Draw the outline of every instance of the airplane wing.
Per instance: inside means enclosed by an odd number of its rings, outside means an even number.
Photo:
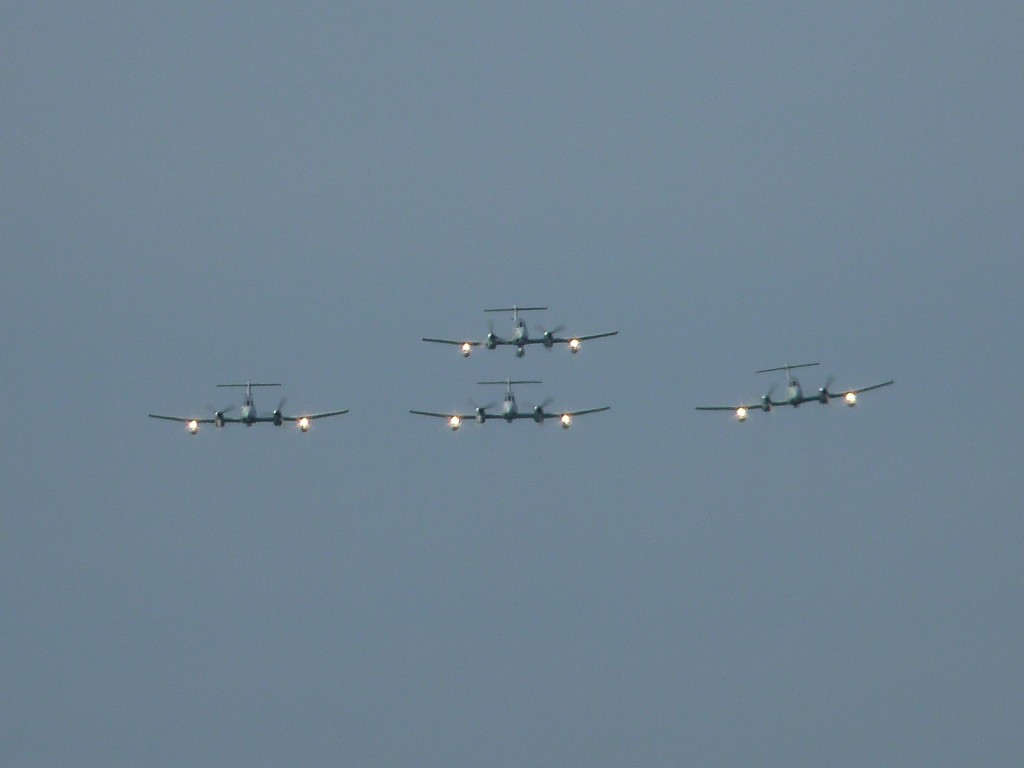
[[[455,340],[423,337],[422,340],[427,342],[440,343],[461,346],[468,343],[471,346],[479,346],[483,343],[479,341]],[[500,340],[496,343],[502,343]]]
[[[410,410],[410,413],[420,415],[445,419],[452,430],[457,430],[465,422],[467,423],[478,419],[482,422],[489,420],[503,418],[497,414],[491,414],[485,413],[479,414],[475,413],[465,414],[454,412],[443,413],[439,412],[432,412],[417,410]]]
[[[153,418],[173,421],[187,424],[193,421],[199,424],[211,424],[215,423],[215,419],[209,418],[195,418],[170,416],[154,414],[148,414],[149,417]],[[224,421],[231,421],[233,420],[225,418]]]
[[[414,414],[447,419],[450,419],[454,416],[458,416],[460,420],[474,419],[476,414],[445,413],[435,412],[429,412],[417,410],[410,410],[410,413]],[[488,418],[494,418],[494,416],[490,414],[484,414],[485,419]]]
[[[552,341],[560,343],[568,343],[575,339],[581,342],[599,338],[607,337],[617,335],[618,331],[614,331],[610,332],[607,332],[595,334],[569,337],[565,338],[561,337],[555,337]]]
[[[861,393],[885,387],[893,384],[895,380],[889,380],[889,381],[859,389],[853,389],[836,392],[828,392],[829,398],[842,398],[849,394],[858,395]]]
[[[586,340],[614,334],[600,334],[595,336],[588,336],[564,338],[560,337],[554,337],[550,340],[552,344],[559,343],[569,343],[574,339],[581,342]],[[509,341],[504,343],[519,345],[526,345],[545,344],[545,339],[542,337],[538,338],[532,337],[516,341]]]
[[[328,412],[290,417],[282,416],[282,419],[286,421],[297,421],[303,418],[310,420],[335,416],[345,414],[349,412],[349,409],[345,409]],[[260,421],[265,420],[261,418]]]
[[[281,415],[281,422],[298,422],[303,419],[310,421],[316,419],[329,417],[349,413],[348,409],[335,411],[297,416],[293,416]],[[271,415],[269,416],[259,416],[252,421],[255,423],[273,423],[277,420]]]
[[[695,408],[696,410],[707,411],[729,411],[734,412],[741,408],[745,409],[748,411],[761,410],[762,406],[760,402],[756,404],[744,404],[728,406],[699,406]],[[790,404],[788,403],[778,403],[772,402],[773,406],[777,405]]]
[[[546,412],[544,414],[544,418],[555,418],[559,419],[566,415],[572,417],[610,410],[610,406],[603,407],[593,408],[573,411],[554,412],[550,413]],[[524,415],[528,418],[533,418],[533,413],[528,413]]]

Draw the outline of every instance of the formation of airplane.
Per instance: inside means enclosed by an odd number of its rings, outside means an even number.
[[[525,321],[519,317],[519,312],[547,310],[547,307],[520,307],[514,304],[512,307],[485,309],[484,312],[513,312],[513,326],[509,338],[501,338],[495,334],[492,327],[483,341],[461,340],[423,337],[422,341],[460,346],[461,355],[469,357],[474,347],[481,346],[492,350],[499,346],[514,346],[516,357],[524,357],[527,345],[540,344],[549,349],[556,344],[567,344],[572,353],[578,353],[584,341],[616,335],[618,331],[576,336],[559,336],[564,327],[560,326],[550,330],[541,329],[541,337],[530,337]]]
[[[516,380],[507,379],[496,381],[479,381],[480,385],[502,384],[506,386],[506,393],[502,402],[500,413],[489,413],[488,409],[495,405],[476,406],[472,414],[431,412],[416,410],[410,410],[413,414],[447,419],[448,427],[454,431],[459,429],[463,421],[471,419],[482,425],[487,420],[500,419],[510,423],[516,420],[530,419],[541,425],[546,419],[558,419],[563,429],[568,429],[572,424],[575,417],[587,414],[610,410],[609,406],[571,411],[551,412],[544,409],[550,402],[550,398],[543,403],[523,411],[519,410],[512,388],[512,384],[541,384],[539,380]]]
[[[816,366],[820,363],[814,362],[759,370],[755,373],[766,373],[780,371],[785,371],[787,384],[786,397],[780,400],[773,400],[774,385],[757,403],[750,404],[723,406],[698,406],[696,410],[709,411],[734,411],[738,421],[745,422],[752,410],[759,410],[769,413],[775,406],[791,406],[795,408],[806,402],[816,402],[828,405],[833,399],[841,399],[850,407],[856,406],[859,394],[894,384],[892,380],[862,388],[837,391],[831,391],[833,377],[829,376],[824,385],[811,394],[805,394],[798,379],[791,373],[791,369]]]
[[[183,417],[154,414],[148,414],[152,418],[179,422],[185,424],[188,432],[193,435],[197,434],[200,424],[213,424],[218,428],[222,428],[228,423],[239,423],[248,426],[261,423],[269,423],[280,426],[287,422],[294,422],[301,432],[307,432],[313,420],[341,415],[348,413],[348,409],[296,416],[285,416],[282,411],[286,400],[282,397],[279,401],[278,405],[270,415],[262,416],[257,412],[252,392],[253,387],[281,387],[280,383],[255,383],[248,381],[243,384],[218,384],[217,387],[224,388],[244,387],[246,391],[238,417],[232,417],[227,415],[234,407],[215,410],[212,418]]]
[[[851,407],[856,405],[860,394],[892,385],[892,380],[856,389],[832,390],[832,375],[816,390],[805,392],[792,370],[818,366],[818,361],[763,369],[755,373],[785,372],[786,394],[784,398],[774,399],[775,384],[758,401],[736,405],[696,406],[698,411],[732,411],[739,422],[745,422],[754,410],[769,412],[780,406],[798,407],[807,402],[826,404],[838,399]],[[445,419],[449,428],[455,431],[468,419],[482,424],[489,420],[499,419],[510,423],[528,418],[538,424],[556,418],[565,430],[571,426],[575,417],[610,410],[610,406],[564,411],[547,411],[551,398],[540,404],[520,410],[512,390],[512,385],[541,384],[538,380],[507,380],[479,381],[480,385],[504,384],[506,392],[499,411],[493,411],[495,403],[474,407],[470,413],[411,410],[412,414]],[[303,432],[307,432],[313,420],[348,414],[348,409],[293,416],[283,414],[285,399],[281,397],[276,408],[268,414],[260,415],[255,406],[253,389],[259,387],[281,387],[279,383],[250,382],[243,383],[217,384],[219,388],[245,388],[245,394],[237,417],[229,415],[236,407],[213,410],[212,418],[171,416],[151,413],[148,417],[184,423],[189,434],[196,435],[201,424],[212,424],[221,429],[230,422],[249,426],[266,422],[280,427],[286,422],[293,422]],[[485,312],[513,312],[513,327],[511,335],[504,339],[495,335],[492,328],[484,341],[465,341],[424,337],[423,341],[459,345],[463,355],[468,357],[475,346],[484,346],[490,350],[500,346],[515,346],[517,357],[523,357],[527,345],[540,344],[547,348],[564,342],[574,354],[578,352],[583,341],[616,335],[618,331],[571,337],[560,336],[561,328],[541,331],[541,337],[530,337],[525,323],[519,316],[519,312],[547,310],[547,307],[512,307],[485,309]]]

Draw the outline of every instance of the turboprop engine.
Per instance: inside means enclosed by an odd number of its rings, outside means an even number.
[[[829,389],[833,381],[833,377],[829,375],[824,385],[819,388],[817,398],[820,403],[825,404],[829,404],[830,400],[830,394]]]

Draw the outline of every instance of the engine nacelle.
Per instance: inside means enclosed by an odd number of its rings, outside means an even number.
[[[554,343],[553,332],[549,331],[545,331],[543,335],[543,346],[548,349],[552,348]]]
[[[490,350],[496,349],[497,344],[497,338],[493,332],[489,332],[486,338],[485,346]]]
[[[770,412],[772,410],[772,406],[770,398],[768,395],[762,397],[761,407],[762,411],[766,412]]]
[[[536,406],[533,411],[533,420],[538,424],[542,424],[545,419],[543,408],[540,406]]]
[[[472,344],[466,342],[461,345],[461,353],[463,357],[469,357],[471,353],[472,349]]]
[[[568,429],[572,424],[573,420],[571,414],[565,412],[560,418],[560,423],[563,429]]]
[[[283,418],[282,413],[278,410],[273,411],[273,424],[276,426],[282,426],[283,422]]]
[[[525,354],[525,346],[519,345],[516,349],[515,353],[517,357],[522,358]]]
[[[486,417],[485,410],[482,408],[477,408],[475,418],[476,423],[481,424],[485,423]]]
[[[817,398],[820,403],[825,404],[829,404],[830,398],[827,389],[823,387],[819,389]]]
[[[223,411],[215,413],[214,421],[215,425],[218,429],[224,427],[225,421]]]

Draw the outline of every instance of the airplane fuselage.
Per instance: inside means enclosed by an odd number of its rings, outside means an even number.
[[[794,407],[798,407],[804,400],[802,389],[798,381],[794,378],[788,382],[787,391],[787,401]]]
[[[514,343],[519,344],[525,343],[528,339],[528,333],[525,322],[522,320],[517,320],[514,325],[510,340]]]
[[[511,423],[516,417],[518,410],[514,397],[506,397],[502,405],[502,418]]]
[[[243,401],[240,411],[240,420],[247,426],[252,426],[255,422],[257,418],[257,413],[253,399],[247,396]]]
[[[529,340],[528,332],[525,322],[520,319],[516,319],[513,328],[510,340],[512,344],[516,345],[516,357],[522,357],[525,355],[525,346]]]
[[[826,391],[827,387],[823,387],[815,394],[809,396],[805,395],[798,380],[794,378],[789,380],[787,387],[787,400],[775,404],[787,404],[796,407],[806,402],[818,402],[827,404],[830,400]]]

